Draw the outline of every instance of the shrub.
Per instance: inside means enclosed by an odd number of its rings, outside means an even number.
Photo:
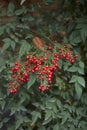
[[[86,15],[87,11],[86,7],[87,1],[85,0],[72,1],[66,0],[57,1],[49,0],[36,1],[22,0],[18,1],[14,0],[7,3],[6,2],[0,3],[0,9],[1,7],[0,16],[0,25],[1,23],[0,32],[0,74],[0,85],[1,83],[0,92],[0,129],[3,130],[85,130],[87,127],[87,100],[86,80],[87,60],[87,47],[86,43],[87,37],[87,24]]]

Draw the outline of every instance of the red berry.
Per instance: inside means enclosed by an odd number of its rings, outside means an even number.
[[[47,57],[44,57],[44,60],[47,60]]]
[[[14,66],[20,66],[20,63],[16,62],[15,61]]]
[[[43,82],[44,81],[44,77],[43,76],[40,78]]]
[[[26,58],[28,60],[31,58],[27,55]]]
[[[17,92],[17,90],[15,89],[11,90],[10,91],[11,95],[12,94]]]
[[[48,46],[48,50],[52,50],[52,46]]]
[[[78,54],[77,54],[73,57],[78,58]]]
[[[74,63],[76,61],[73,59],[71,59],[71,63]]]
[[[55,53],[54,55],[53,53],[54,57],[58,58],[58,54]]]

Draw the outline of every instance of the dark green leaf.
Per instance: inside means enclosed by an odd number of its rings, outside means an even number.
[[[3,120],[3,123],[7,123],[9,120],[10,119],[5,117]]]
[[[1,36],[4,32],[5,28],[6,27],[2,26],[0,28],[0,34]]]
[[[75,83],[75,90],[78,98],[79,100],[82,94],[82,87],[77,83]]]
[[[75,83],[77,81],[77,77],[79,76],[73,75],[71,78],[70,83]]]
[[[19,52],[19,57],[23,56],[26,52],[27,54],[27,50],[28,52],[30,49],[30,44],[27,44],[29,43],[25,40],[22,40],[20,41],[21,45]]]
[[[86,25],[84,29],[83,27],[81,30],[81,37],[83,41],[83,43],[86,39],[87,35],[86,31],[87,33],[87,29]]]
[[[43,124],[44,125],[48,124],[52,119],[52,117],[50,118],[49,119],[44,121]]]
[[[0,122],[0,128],[2,128],[3,124],[3,122]]]
[[[54,124],[53,130],[60,130],[59,125],[57,123],[55,126]]]
[[[36,122],[38,118],[41,118],[41,113],[36,111],[33,111],[32,114],[32,121],[31,125],[32,125]]]
[[[23,117],[20,116],[20,118],[16,120],[15,125],[15,130],[16,130],[20,127],[23,122]]]
[[[11,40],[11,46],[14,51],[15,49],[16,43],[15,42]]]
[[[77,80],[78,82],[81,86],[85,87],[85,81],[83,77],[78,76]]]
[[[69,113],[63,113],[63,115],[61,116],[63,116],[61,124],[63,125],[67,120],[69,117],[70,116]]]
[[[15,11],[16,16],[17,15],[20,15],[26,13],[26,8],[23,6],[22,8]]]
[[[14,2],[10,2],[8,6],[7,16],[8,14],[8,16],[12,16],[14,11],[15,7],[13,3]]]
[[[82,42],[81,41],[81,37],[79,36],[77,37],[73,40],[73,42],[78,43]]]
[[[29,80],[27,84],[28,88],[27,86],[28,89],[34,84],[36,80],[36,76],[33,74],[31,74],[29,78]]]
[[[44,126],[42,126],[37,129],[39,130],[46,130]]]
[[[48,120],[52,115],[52,111],[48,110],[50,111],[46,111],[45,118],[45,120]]]
[[[56,102],[58,107],[61,108],[62,106],[62,104],[60,100],[58,98]]]
[[[7,50],[10,46],[11,42],[11,39],[7,38],[5,38],[4,40],[3,38],[4,44],[1,51],[2,53]]]
[[[5,106],[6,102],[3,100],[1,100],[0,103],[0,105],[2,109],[3,110]]]
[[[67,70],[70,72],[77,72],[77,70],[78,68],[74,66],[71,67]]]
[[[83,70],[84,68],[84,64],[81,60],[79,63],[79,65]]]
[[[84,75],[84,69],[80,68],[78,68],[78,73]]]

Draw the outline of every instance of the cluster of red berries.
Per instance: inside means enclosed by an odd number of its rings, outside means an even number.
[[[74,59],[72,55],[70,49],[72,49],[68,46],[69,47],[64,46],[60,48],[56,48],[58,49],[55,54],[54,52],[53,54],[52,50],[53,50],[51,46],[49,46],[45,52],[41,54],[41,56],[37,55],[39,54],[30,55],[26,55],[25,61],[21,63],[19,62],[15,62],[13,67],[11,69],[12,73],[9,83],[8,89],[10,93],[16,93],[18,88],[21,84],[21,83],[25,83],[29,81],[29,77],[31,73],[36,73],[36,78],[39,83],[40,81],[40,84],[38,88],[40,90],[43,92],[44,92],[44,91],[49,89],[52,83],[52,79],[53,73],[57,70],[58,66],[58,63],[59,59],[63,58],[64,59],[68,60],[69,62],[74,63],[75,60]],[[77,55],[73,56],[76,58],[79,56]]]
[[[58,63],[57,63],[59,59],[58,56],[58,54],[54,53],[56,54],[51,54],[53,55],[49,54],[51,55],[50,59],[51,57],[50,62],[48,61],[50,60],[46,57],[43,58],[44,62],[44,65],[40,67],[38,73],[37,72],[39,79],[40,77],[41,83],[41,85],[39,87],[39,91],[40,89],[43,93],[44,91],[49,89],[52,82],[52,78],[53,74],[56,70],[58,66]],[[46,62],[47,60],[50,64],[46,64]]]
[[[78,55],[77,54],[73,56],[71,53],[72,46],[70,44],[68,47],[64,45],[62,48],[58,48],[59,56],[61,58],[67,60],[73,64],[75,61],[74,57],[75,58],[78,58]]]

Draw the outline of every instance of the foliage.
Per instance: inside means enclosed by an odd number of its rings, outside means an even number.
[[[87,59],[86,61],[87,55],[87,43],[86,45],[87,37],[87,15],[86,17],[87,11],[86,7],[87,3],[87,0],[75,0],[77,1],[69,0],[59,0],[57,3],[57,0],[53,1],[54,0],[35,0],[20,0],[20,2],[10,0],[8,4],[7,3],[0,5],[0,66],[0,85],[1,83],[0,92],[0,129],[3,130],[69,130],[83,130],[87,129],[87,90],[86,85],[87,85],[86,81]],[[59,53],[56,48],[64,49],[64,47],[72,46],[70,57],[76,56],[75,61],[73,64],[67,60],[62,57],[57,63],[59,66],[53,74],[52,77],[52,84],[50,89],[44,92],[39,91],[38,88],[40,81],[38,82],[36,79],[36,73],[30,73],[30,80],[25,83],[23,82],[18,89],[16,93],[12,94],[8,92],[9,80],[12,74],[10,68],[13,68],[16,61],[21,64],[22,68],[25,60],[25,55],[32,57],[33,55],[39,57],[42,55],[42,57],[46,56],[46,51],[44,51],[44,45],[46,47],[52,48],[52,54]],[[47,55],[47,59],[52,59],[52,55]],[[45,64],[50,64],[51,60],[47,60],[43,62],[48,62]]]

